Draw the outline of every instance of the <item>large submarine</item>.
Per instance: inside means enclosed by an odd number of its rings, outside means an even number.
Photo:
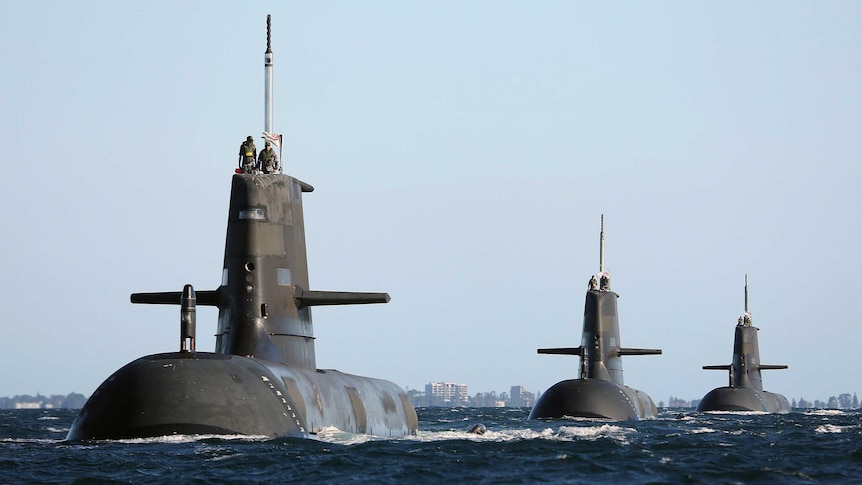
[[[559,382],[542,394],[532,409],[528,419],[537,419],[571,417],[604,418],[619,420],[654,418],[658,410],[650,396],[643,392],[625,385],[623,379],[622,356],[633,355],[653,355],[662,354],[660,349],[642,349],[621,347],[617,307],[618,294],[610,290],[610,277],[604,266],[604,234],[602,217],[600,236],[600,262],[599,273],[590,278],[586,297],[581,344],[579,347],[538,349],[538,354],[578,355],[580,363],[580,377]]]
[[[748,306],[748,279],[746,274],[745,279],[745,310],[743,315],[739,317],[735,330],[734,346],[732,362],[728,365],[712,365],[702,366],[707,370],[727,370],[729,374],[729,384],[712,390],[703,397],[697,408],[697,412],[714,411],[755,411],[786,414],[792,410],[787,399],[783,395],[762,390],[761,370],[780,369],[787,369],[788,365],[765,365],[760,363],[758,340],[758,328],[753,326]]]
[[[67,435],[67,440],[120,439],[182,434],[233,434],[275,437],[307,437],[330,425],[346,432],[391,436],[416,434],[418,419],[405,391],[390,381],[316,368],[311,306],[380,303],[390,301],[387,293],[313,291],[309,287],[302,203],[302,195],[313,190],[311,185],[284,174],[235,173],[232,180],[221,285],[216,290],[197,291],[189,284],[180,292],[132,293],[131,303],[180,305],[180,351],[144,356],[124,366],[104,381],[84,405]],[[199,352],[195,350],[196,305],[216,306],[219,310],[215,352]],[[267,47],[265,55],[265,138],[272,139],[272,53],[270,41],[270,16],[267,16]]]

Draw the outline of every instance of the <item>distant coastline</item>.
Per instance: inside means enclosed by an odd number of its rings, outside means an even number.
[[[64,408],[79,409],[83,407],[86,402],[87,397],[81,394],[75,393],[71,393],[67,395],[57,395],[45,396],[37,393],[35,396],[27,395],[18,395],[11,397],[0,397],[0,409],[45,409]]]
[[[479,393],[472,397],[466,397],[461,401],[454,400],[444,402],[425,395],[421,391],[413,390],[407,390],[409,397],[414,407],[531,407],[535,398],[531,393],[524,393],[520,399],[514,401],[506,391],[499,394],[495,392]],[[84,395],[72,392],[67,395],[57,395],[45,396],[38,393],[34,396],[30,395],[18,395],[10,397],[0,397],[0,409],[53,409],[57,408],[76,409],[81,409],[89,398]],[[811,401],[801,398],[792,400],[792,409],[860,409],[860,403],[856,394],[843,393],[836,397],[832,395],[826,402],[818,399]],[[671,396],[666,403],[660,400],[656,407],[671,409],[697,408],[698,400],[687,400]]]

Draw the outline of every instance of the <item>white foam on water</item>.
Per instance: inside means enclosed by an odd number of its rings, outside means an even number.
[[[814,431],[819,434],[832,433],[841,433],[846,427],[839,426],[828,424],[824,424],[826,425],[821,425],[816,427]]]
[[[343,431],[335,427],[330,426],[319,429],[313,437],[323,442],[344,445],[354,445],[390,438],[364,434],[359,434]]]
[[[210,439],[244,441],[255,442],[271,440],[271,437],[262,435],[224,435],[214,434],[186,435],[178,434],[172,435],[155,437],[109,440],[104,441],[119,443],[132,444],[175,444],[188,443]]]
[[[483,434],[470,433],[465,430],[419,431],[414,435],[391,437],[349,433],[333,427],[323,428],[315,435],[317,439],[329,443],[345,445],[355,445],[372,441],[391,440],[426,442],[448,441],[457,440],[479,442],[505,442],[538,439],[556,441],[592,441],[602,439],[611,439],[627,445],[629,436],[637,432],[637,430],[612,424],[602,424],[591,426],[562,426],[557,429],[553,428],[535,429],[524,428],[508,429],[498,431],[489,429]]]
[[[46,439],[24,438],[0,438],[0,442],[5,443],[28,444],[56,444],[62,442],[63,440]]]
[[[771,414],[763,411],[704,411],[703,414],[720,415],[734,415],[753,416]]]
[[[564,426],[560,428],[558,435],[559,439],[563,441],[586,440],[592,441],[604,438],[610,438],[627,445],[629,435],[638,433],[636,429],[610,424],[603,424],[596,426]]]
[[[806,415],[821,416],[831,416],[840,415],[844,414],[844,411],[836,409],[817,409],[813,410],[809,410],[805,412]]]

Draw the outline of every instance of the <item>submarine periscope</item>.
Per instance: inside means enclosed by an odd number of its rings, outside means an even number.
[[[120,368],[100,385],[81,410],[67,435],[69,441],[137,438],[181,434],[219,434],[309,438],[325,427],[334,427],[347,432],[385,436],[415,435],[419,421],[405,391],[390,381],[317,368],[311,313],[312,306],[383,303],[390,301],[387,293],[320,291],[309,289],[302,196],[314,190],[311,185],[281,173],[234,173],[232,179],[221,286],[214,290],[197,291],[189,284],[181,292],[132,293],[131,303],[180,305],[180,350],[144,356]],[[215,352],[198,352],[195,347],[197,305],[219,308]],[[270,44],[270,16],[267,16],[267,50],[265,55],[266,95],[265,135],[272,135],[272,52]]]
[[[538,349],[539,354],[574,355],[580,357],[580,378],[558,382],[541,395],[527,419],[554,419],[566,417],[603,418],[617,420],[632,420],[656,417],[657,411],[656,405],[647,393],[624,385],[623,378],[622,355],[655,355],[663,353],[658,349],[621,348],[617,306],[618,294],[610,290],[610,277],[604,266],[604,234],[602,217],[600,236],[600,272],[590,278],[586,298],[581,343],[580,347]]]

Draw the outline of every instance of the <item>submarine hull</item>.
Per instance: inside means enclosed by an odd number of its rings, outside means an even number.
[[[322,427],[333,426],[348,432],[398,436],[416,433],[418,419],[405,393],[392,382],[347,374],[332,370],[297,370],[278,363],[227,354],[191,352],[178,352],[150,355],[131,362],[110,376],[96,391],[81,410],[67,437],[71,441],[87,439],[122,439],[184,434],[235,434],[259,436],[304,438],[314,434]]]
[[[697,412],[716,411],[750,411],[785,414],[791,411],[791,405],[783,395],[757,389],[725,386],[714,389],[705,395],[697,407]]]
[[[605,380],[588,378],[561,381],[544,392],[534,406],[528,419],[552,419],[566,417],[604,418],[616,420],[633,420],[653,418],[657,415],[657,409],[653,401],[647,394],[630,387]]]

